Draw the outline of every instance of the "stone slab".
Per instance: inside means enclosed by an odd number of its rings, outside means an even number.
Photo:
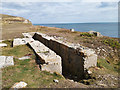
[[[0,56],[0,68],[1,68],[9,66],[14,65],[13,56]]]
[[[62,74],[62,67],[61,63],[62,65],[61,61],[61,57],[58,55],[53,51],[40,42],[38,41],[32,41],[34,42],[29,42],[29,44],[40,58],[41,64],[41,70],[45,71],[43,70],[48,71],[52,73],[55,72]]]
[[[20,45],[24,45],[30,42],[34,41],[34,39],[32,38],[17,38],[13,40],[13,47],[16,46]]]
[[[0,47],[6,47],[7,45],[8,44],[2,43],[0,43]]]

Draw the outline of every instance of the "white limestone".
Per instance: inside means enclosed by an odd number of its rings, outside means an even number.
[[[30,42],[34,41],[34,39],[32,38],[17,38],[13,40],[13,47],[16,46],[20,45],[24,45]]]
[[[1,68],[9,66],[14,65],[13,56],[0,56],[0,68]]]
[[[56,55],[56,53],[50,49],[40,42],[38,41],[34,41],[29,43],[30,45],[36,53],[40,58],[40,60],[42,64],[40,64],[41,66],[41,70],[44,71],[48,71],[52,73],[55,72],[62,74],[62,71],[61,58],[60,56]]]
[[[22,33],[22,35],[26,38],[32,38],[32,36],[28,33]]]
[[[19,82],[14,84],[11,88],[25,88],[27,85],[28,84],[22,81]]]
[[[30,57],[29,56],[25,56],[18,59],[21,60],[30,59]]]
[[[2,43],[0,43],[0,47],[6,47],[7,45],[8,44]]]

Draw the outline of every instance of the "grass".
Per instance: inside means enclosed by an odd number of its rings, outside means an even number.
[[[12,44],[12,40],[8,40],[3,42],[5,43],[9,46],[5,47],[3,47],[2,50],[2,55],[10,56],[19,57],[20,57],[24,56],[28,54],[34,54],[32,50],[30,49],[29,48],[27,45],[23,45],[17,46],[13,48],[14,47],[10,47],[12,46],[11,42]]]
[[[120,49],[120,43],[117,41],[113,39],[105,39],[107,40],[103,40],[103,43],[110,46],[114,48],[116,48]]]
[[[8,44],[8,46],[3,48],[2,47],[3,52],[3,56],[4,55],[8,56],[6,55],[17,57],[21,57],[25,55],[25,54],[32,53],[32,55],[30,59],[23,60],[19,60],[16,58],[14,58],[14,64],[16,65],[12,66],[6,67],[2,69],[2,85],[3,83],[2,87],[5,88],[9,88],[11,87],[17,82],[23,81],[27,83],[27,88],[40,88],[49,87],[50,84],[54,83],[53,80],[53,79],[57,79],[59,80],[64,78],[60,75],[56,73],[52,74],[46,71],[40,71],[39,67],[35,62],[35,57],[32,50],[28,47],[29,46],[24,45],[13,47],[11,47],[11,44],[12,40],[8,40],[3,42]]]
[[[118,70],[120,65],[118,64],[108,63],[106,59],[98,59],[97,64],[98,67],[107,69],[114,72],[120,72],[119,70]]]
[[[45,86],[49,86],[50,83],[54,83],[53,80],[54,79],[62,79],[62,76],[56,75],[57,74],[52,74],[48,72],[44,71],[40,71],[37,65],[36,65],[34,60],[30,59],[25,60],[21,61],[17,59],[14,59],[15,62],[15,66],[13,66],[7,67],[2,70],[3,72],[2,71],[3,88],[10,88],[13,84],[14,86],[14,83],[22,81],[26,82],[28,84],[27,88],[40,88]]]
[[[95,36],[93,34],[85,33],[81,33],[80,36],[85,36],[90,37]]]

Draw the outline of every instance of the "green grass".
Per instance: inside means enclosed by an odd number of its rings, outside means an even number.
[[[80,36],[85,36],[90,37],[95,36],[93,34],[85,33],[81,33]]]
[[[109,63],[105,60],[107,59],[98,59],[97,64],[98,67],[107,69],[114,72],[120,72],[118,69],[119,69],[120,64],[117,64]]]
[[[38,65],[37,65],[35,61],[35,57],[32,50],[27,46],[25,45],[15,47],[11,47],[11,42],[13,41],[6,41],[4,42],[8,44],[8,46],[3,48],[2,47],[3,52],[3,56],[4,55],[14,56],[15,57],[14,60],[14,64],[16,65],[12,66],[6,67],[2,69],[2,87],[5,88],[9,88],[11,87],[17,82],[23,81],[27,83],[27,88],[40,88],[49,87],[49,85],[53,83],[54,85],[53,79],[59,79],[57,80],[64,79],[61,75],[57,74],[56,73],[52,74],[46,71],[40,71],[40,69]],[[20,57],[24,56],[25,54],[29,54],[27,53],[32,53],[32,55],[30,59],[22,60],[18,60],[16,57]]]
[[[105,44],[110,46],[114,48],[119,48],[120,50],[120,43],[117,41],[113,39],[108,39],[101,41]]]
[[[22,45],[14,47],[11,47],[12,43],[12,40],[8,40],[3,42],[5,43],[9,46],[5,47],[3,47],[2,50],[2,55],[10,56],[19,57],[23,57],[25,55],[30,54],[34,54],[32,50],[30,49],[29,48],[27,45]]]
[[[7,67],[2,70],[3,72],[2,71],[3,88],[9,88],[13,85],[15,85],[13,84],[20,81],[24,81],[24,82],[28,83],[27,89],[28,88],[39,88],[45,86],[49,86],[50,83],[54,83],[53,80],[54,79],[62,79],[62,76],[55,74],[56,73],[52,74],[51,73],[44,71],[40,71],[36,64],[35,64],[34,60],[28,59],[23,61],[17,60],[19,59],[14,59],[15,63],[15,66],[13,66]]]

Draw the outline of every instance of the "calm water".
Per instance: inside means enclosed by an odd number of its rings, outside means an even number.
[[[71,29],[72,28],[76,30],[74,31],[87,32],[91,30],[100,32],[102,35],[112,37],[118,37],[118,23],[65,23],[63,24],[35,24],[33,25],[38,25],[51,27],[55,27],[62,28]]]

